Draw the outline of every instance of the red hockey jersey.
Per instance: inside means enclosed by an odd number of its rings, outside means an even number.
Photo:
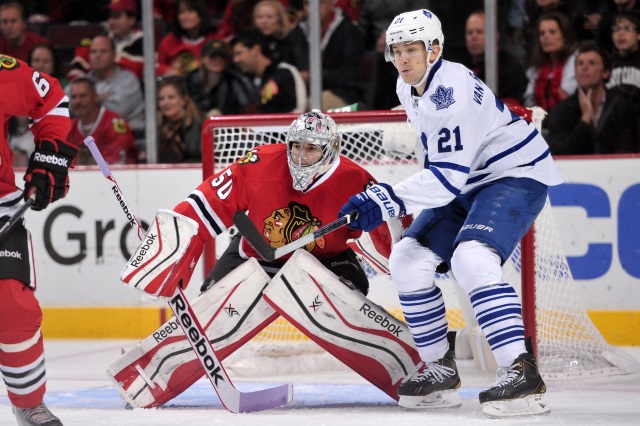
[[[199,235],[205,243],[228,229],[233,223],[233,214],[239,210],[245,211],[254,224],[262,233],[265,239],[272,247],[277,248],[289,243],[337,219],[340,207],[348,201],[349,197],[364,190],[366,186],[376,182],[367,171],[342,155],[328,171],[305,192],[294,190],[287,160],[286,145],[282,143],[257,147],[230,166],[206,180],[193,191],[186,200],[176,206],[175,211],[196,220],[199,224]],[[305,249],[320,259],[335,256],[346,249],[346,239],[359,237],[361,232],[342,227],[307,245]],[[260,257],[243,238],[241,245],[241,254],[252,257]],[[285,256],[278,262],[284,262],[290,256]]]
[[[7,140],[7,122],[13,116],[29,116],[33,122],[32,130],[35,140],[48,139],[56,139],[65,140],[70,129],[70,123],[68,107],[68,100],[59,83],[56,79],[33,69],[24,62],[12,57],[0,54],[0,116],[3,117],[4,130],[0,139],[0,199],[6,195],[16,191],[13,163],[13,156]]]

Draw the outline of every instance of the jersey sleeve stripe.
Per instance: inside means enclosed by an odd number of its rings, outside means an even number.
[[[202,221],[207,227],[211,235],[215,237],[215,236],[219,235],[227,230],[223,223],[214,211],[212,210],[203,193],[197,190],[188,196],[187,200],[191,205]]]
[[[447,162],[433,162],[428,165],[431,167],[443,168],[468,174],[470,173],[470,168],[468,167],[453,163]]]
[[[444,176],[438,169],[434,167],[430,167],[429,169],[433,174],[441,183],[447,190],[456,196],[460,195],[460,189],[457,188],[450,184],[446,178]]]
[[[489,159],[482,168],[477,170],[485,169],[492,164],[509,155],[519,150],[525,146],[538,135],[537,129],[534,129],[523,141],[517,144],[495,156]]]
[[[471,178],[469,178],[465,184],[466,185],[474,184],[474,183],[478,182],[491,175],[490,173],[485,173],[483,174],[477,175]]]

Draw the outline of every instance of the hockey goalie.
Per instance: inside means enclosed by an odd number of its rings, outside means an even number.
[[[342,227],[271,263],[265,262],[242,236],[235,236],[201,287],[202,292],[191,304],[220,360],[224,360],[281,315],[320,346],[393,398],[398,400],[397,387],[406,377],[410,377],[420,368],[420,359],[406,325],[366,298],[369,286],[361,261],[369,268],[383,272],[387,271],[390,243],[403,227],[398,219],[368,234]],[[256,147],[230,166],[206,180],[172,210],[159,211],[145,238],[124,269],[122,276],[124,283],[158,296],[171,296],[177,286],[186,287],[204,244],[227,230],[232,224],[235,211],[244,211],[272,248],[282,247],[336,219],[336,212],[352,193],[363,190],[376,181],[367,171],[339,153],[341,141],[335,122],[327,115],[314,111],[299,116],[292,124],[283,143]],[[107,371],[123,399],[134,407],[151,408],[167,402],[188,388],[205,373],[174,317],[109,366]]]

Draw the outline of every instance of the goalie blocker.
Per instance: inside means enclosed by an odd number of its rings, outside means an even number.
[[[198,297],[192,305],[208,336],[220,360],[224,360],[281,314],[311,339],[373,384],[397,400],[397,387],[404,378],[412,376],[421,362],[406,325],[366,298],[360,292],[351,290],[309,253],[298,250],[271,282],[256,260],[250,259]],[[204,374],[182,332],[172,319],[109,366],[107,372],[122,398],[134,407],[150,408],[167,402],[188,388]]]

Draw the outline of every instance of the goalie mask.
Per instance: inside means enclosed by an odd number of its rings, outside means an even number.
[[[339,156],[341,138],[337,131],[337,125],[331,117],[316,110],[308,113],[301,114],[291,125],[286,138],[287,148],[287,156],[294,189],[304,191],[320,176],[328,171]]]
[[[427,53],[427,64],[425,74],[420,81],[415,87],[419,86],[425,82],[433,65],[438,61],[442,54],[444,43],[444,38],[441,23],[437,16],[428,10],[424,9],[414,11],[406,12],[395,17],[386,32],[386,37],[385,58],[387,62],[391,62],[397,67],[392,46],[398,44],[420,42],[424,43]],[[440,52],[433,64],[429,63],[428,59],[431,55],[433,45],[436,40],[440,47]]]

